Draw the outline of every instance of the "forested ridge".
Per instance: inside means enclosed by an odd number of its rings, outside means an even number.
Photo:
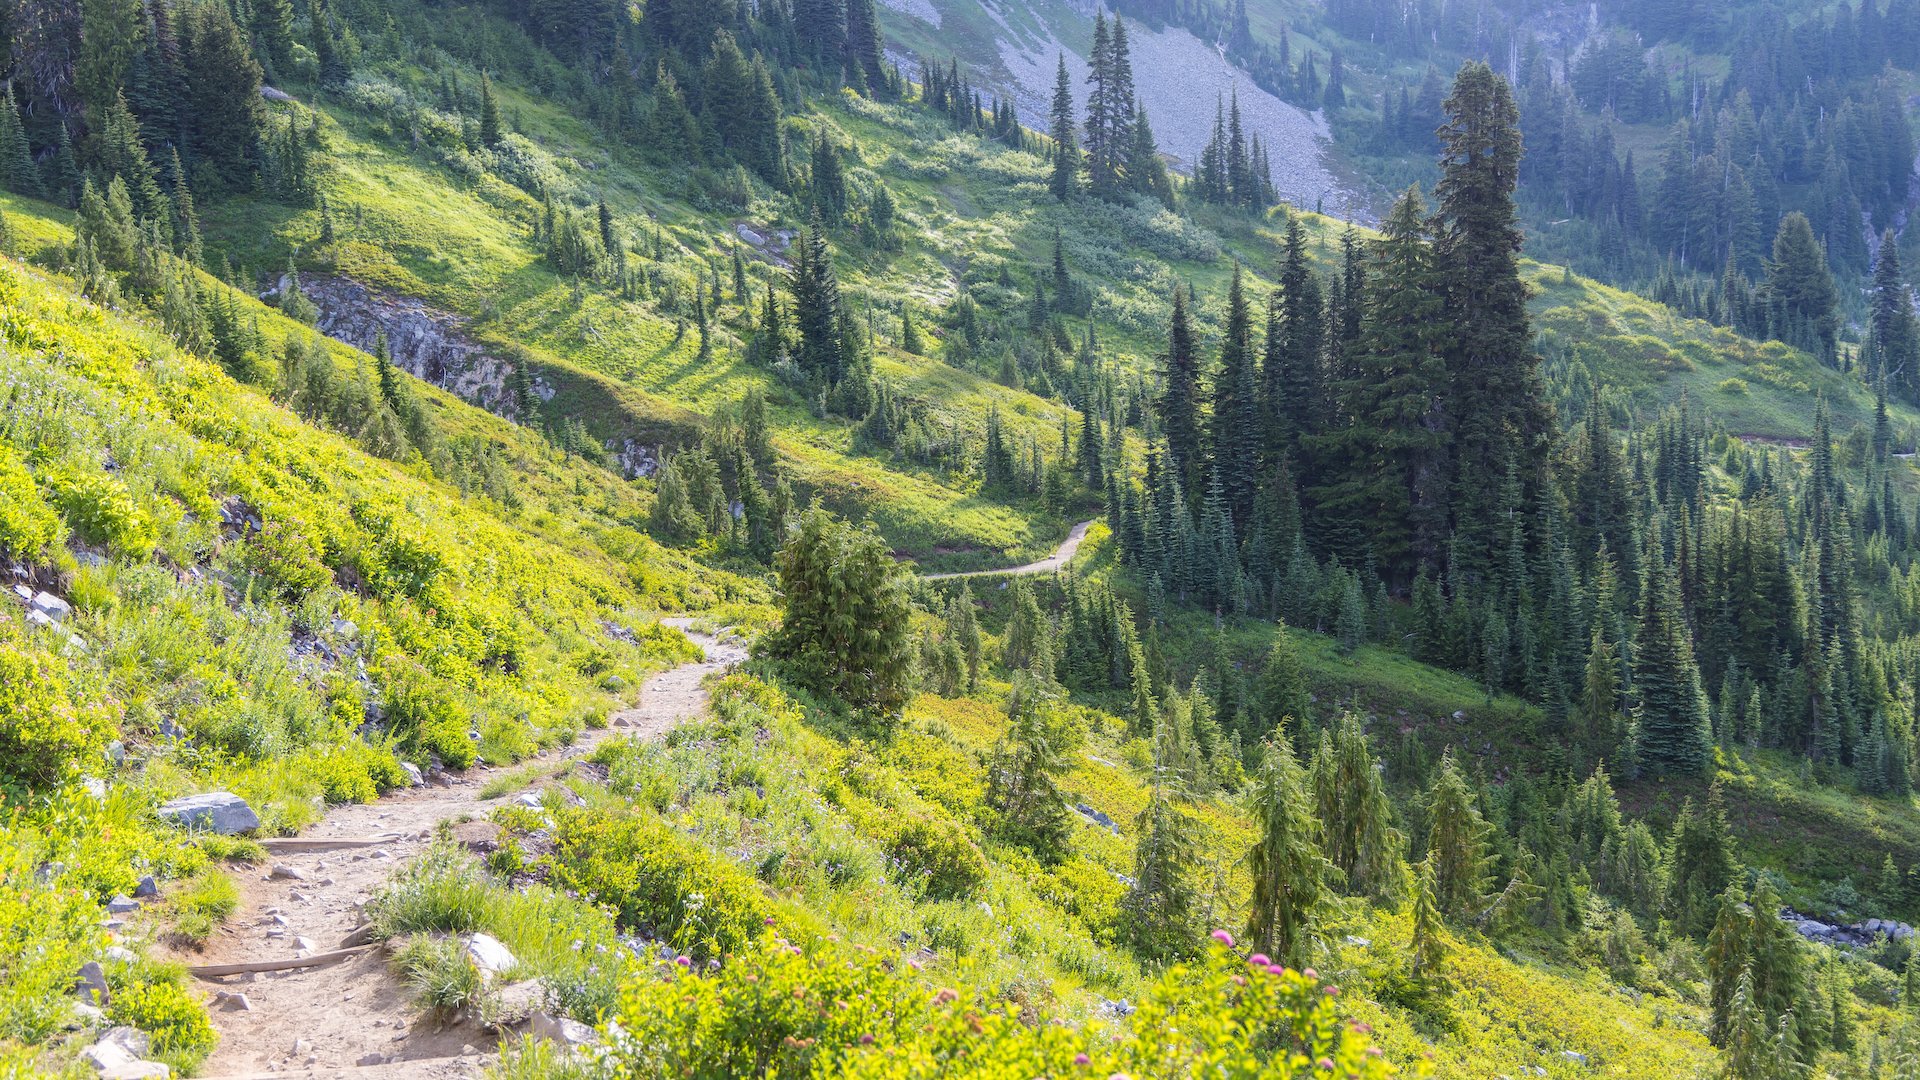
[[[1051,108],[1037,129],[955,54],[896,48],[876,0],[541,0],[526,4],[274,0],[10,0],[0,12],[0,573],[0,877],[0,1073],[86,1076],[366,1067],[515,1077],[841,1075],[1906,1077],[1920,1070],[1920,806],[1916,806],[1920,327],[1902,267],[1909,4],[1751,18],[1735,9],[1605,11],[1590,34],[1534,38],[1542,12],[1338,4],[1296,23],[1257,3],[1128,4],[1089,14],[1086,75],[1056,56]],[[255,1045],[228,986],[187,970],[235,939],[310,959],[293,898],[263,930],[235,919],[267,889],[326,889],[267,853],[335,809],[433,785],[467,789],[486,814],[399,860],[362,909],[407,1029],[358,1060],[285,1018],[286,1046]],[[1139,26],[1193,26],[1275,94],[1319,107],[1394,192],[1371,229],[1280,200],[1275,155],[1226,96],[1189,176],[1162,155],[1132,60]],[[678,629],[748,635],[752,659],[708,687],[712,710],[655,739],[621,732],[648,675],[701,654]],[[1016,567],[1096,520],[1057,572],[929,579],[915,571]],[[1613,138],[1666,147],[1653,184]]]

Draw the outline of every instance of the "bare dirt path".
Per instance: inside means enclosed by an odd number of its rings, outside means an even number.
[[[388,966],[385,952],[375,947],[328,966],[201,980],[221,1041],[201,1072],[208,1077],[351,1077],[357,1080],[442,1080],[476,1076],[495,1058],[493,1036],[469,1024],[442,1027],[415,1006]],[[483,817],[499,802],[480,799],[487,773],[477,770],[441,786],[418,786],[372,804],[339,806],[301,836],[301,840],[385,838],[381,845],[277,853],[240,883],[241,905],[201,953],[181,958],[196,966],[286,960],[351,944],[364,905],[390,876],[427,848],[440,822]],[[598,743],[612,737],[654,738],[706,709],[702,680],[746,658],[742,643],[724,632],[718,637],[689,630],[689,619],[662,620],[683,630],[702,647],[706,659],[654,675],[644,684],[636,707],[614,714],[607,729],[587,731],[571,746],[543,754],[530,765],[588,755]]]
[[[922,575],[925,580],[943,580],[1000,576],[1023,576],[1053,573],[1065,566],[1076,554],[1093,522],[1089,520],[1074,525],[1065,539],[1053,554],[1044,559],[1020,566],[990,570]]]

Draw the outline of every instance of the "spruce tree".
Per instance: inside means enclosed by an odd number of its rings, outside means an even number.
[[[817,222],[806,230],[794,247],[794,266],[788,280],[793,303],[792,318],[800,336],[796,359],[802,371],[820,388],[829,389],[837,384],[845,373],[847,360],[842,329],[843,315],[837,278],[823,229]]]
[[[1417,189],[1409,189],[1396,203],[1373,250],[1366,297],[1348,297],[1346,305],[1365,311],[1348,375],[1336,389],[1348,424],[1323,441],[1328,457],[1342,463],[1339,472],[1318,494],[1322,510],[1359,528],[1372,538],[1372,552],[1392,588],[1407,589],[1422,565],[1436,565],[1445,544],[1448,464],[1443,433],[1446,374],[1439,331],[1445,307],[1426,235],[1425,208]]]
[[[1054,862],[1065,856],[1075,826],[1058,779],[1075,765],[1082,736],[1070,712],[1059,707],[1052,692],[1044,684],[1017,674],[1007,700],[1008,724],[988,766],[985,802],[997,814],[996,830],[1003,840],[1029,848],[1041,861]]]
[[[1427,856],[1433,866],[1435,903],[1448,917],[1456,919],[1477,918],[1486,904],[1491,858],[1488,842],[1492,829],[1475,805],[1474,792],[1458,769],[1450,749],[1443,758],[1435,781],[1428,795],[1426,808],[1429,825]]]
[[[1736,879],[1740,871],[1720,789],[1717,783],[1710,788],[1704,810],[1697,808],[1690,798],[1684,801],[1671,835],[1666,910],[1686,934],[1704,934],[1713,921],[1716,901]]]
[[[1157,409],[1171,464],[1171,474],[1187,492],[1198,491],[1204,472],[1204,456],[1200,409],[1201,389],[1200,365],[1185,289],[1176,285],[1173,297],[1168,349],[1160,358],[1162,377]]]
[[[1425,983],[1434,979],[1445,961],[1447,936],[1436,898],[1438,890],[1435,859],[1429,853],[1416,870],[1413,897],[1413,931],[1410,949],[1409,975]]]
[[[1705,771],[1712,761],[1712,733],[1705,695],[1673,573],[1659,553],[1653,553],[1646,568],[1632,662],[1636,737],[1635,756],[1640,765],[1657,774],[1697,775]]]
[[[284,77],[288,72],[292,57],[294,12],[291,0],[253,0],[251,7],[251,33],[277,76]]]
[[[1372,752],[1358,715],[1345,711],[1330,732],[1322,732],[1312,765],[1312,782],[1315,816],[1321,825],[1322,851],[1339,872],[1344,892],[1383,901],[1399,893],[1405,872],[1401,856],[1405,839],[1394,826],[1392,808],[1379,764]]]
[[[1062,52],[1058,57],[1057,72],[1050,116],[1049,135],[1053,143],[1049,188],[1055,198],[1064,201],[1077,191],[1081,156],[1076,135],[1076,124],[1070,76]]]
[[[1251,318],[1244,290],[1241,268],[1236,264],[1230,287],[1219,369],[1214,376],[1209,446],[1213,463],[1220,473],[1226,505],[1237,524],[1244,525],[1251,513],[1258,476],[1261,436]]]
[[[768,644],[768,655],[788,663],[801,685],[871,717],[878,727],[887,731],[907,700],[912,650],[908,633],[911,609],[902,576],[885,542],[873,528],[848,525],[817,506],[806,514],[776,561],[785,617]]]
[[[1286,625],[1282,622],[1276,626],[1275,638],[1255,685],[1251,711],[1252,727],[1247,733],[1250,737],[1267,738],[1283,735],[1296,739],[1306,738],[1310,722],[1310,695],[1304,670],[1296,646]]]
[[[1251,810],[1258,833],[1247,857],[1252,894],[1247,933],[1253,947],[1280,962],[1304,967],[1309,957],[1311,930],[1335,872],[1318,847],[1318,829],[1305,775],[1284,735],[1267,745],[1260,771],[1255,776]]]
[[[1147,806],[1136,820],[1137,834],[1133,881],[1120,902],[1120,926],[1123,937],[1138,951],[1149,958],[1166,959],[1190,953],[1196,936],[1198,897],[1193,875],[1196,848],[1191,821],[1172,796],[1170,772],[1174,770],[1157,749],[1154,781]],[[1162,710],[1155,735],[1156,749],[1170,744],[1166,729],[1174,721],[1167,710]]]
[[[494,93],[489,73],[482,71],[480,95],[479,139],[483,147],[491,148],[498,145],[502,137],[503,132],[498,102]]]
[[[1485,63],[1464,64],[1444,105],[1446,121],[1440,130],[1442,175],[1437,188],[1436,244],[1447,304],[1443,330],[1452,390],[1447,410],[1454,447],[1455,492],[1453,516],[1464,564],[1454,568],[1468,582],[1489,576],[1496,555],[1497,485],[1488,480],[1522,467],[1523,493],[1530,502],[1544,483],[1547,445],[1554,430],[1538,368],[1527,309],[1528,287],[1520,278],[1518,260],[1522,242],[1514,200],[1521,150],[1518,114],[1509,85]]]
[[[45,190],[39,171],[34,163],[28,139],[23,127],[14,94],[9,84],[5,104],[0,106],[0,186],[16,194],[38,197],[44,196]]]

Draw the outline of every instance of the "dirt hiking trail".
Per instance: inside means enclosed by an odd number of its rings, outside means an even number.
[[[998,569],[921,575],[924,580],[946,580],[1003,576],[1027,576],[1053,573],[1065,566],[1076,554],[1094,521],[1090,520],[1073,525],[1066,537],[1053,554],[1041,560],[1020,566]]]
[[[442,1025],[433,1015],[416,1007],[390,968],[385,950],[374,946],[324,966],[200,979],[221,1042],[200,1071],[205,1077],[350,1077],[356,1080],[430,1080],[477,1076],[495,1060],[495,1035],[470,1022]],[[392,875],[427,848],[440,822],[483,817],[518,791],[483,801],[479,794],[491,772],[480,769],[400,792],[372,804],[339,806],[304,833],[291,851],[286,844],[240,878],[241,905],[200,953],[180,957],[194,966],[282,961],[357,945],[360,909]],[[693,631],[687,618],[661,620],[685,631],[705,657],[648,678],[635,707],[613,714],[606,729],[585,731],[572,746],[548,751],[515,768],[587,756],[599,742],[616,737],[655,738],[707,709],[703,680],[746,658],[744,646],[725,631],[718,637]],[[383,839],[375,845],[321,847],[314,841]]]

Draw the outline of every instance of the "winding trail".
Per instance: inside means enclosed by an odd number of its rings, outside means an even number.
[[[334,1077],[358,1080],[446,1080],[476,1076],[495,1059],[495,1036],[470,1023],[443,1025],[417,1008],[390,969],[385,951],[374,947],[325,966],[202,980],[221,1043],[203,1067],[202,1075],[230,1080],[246,1077]],[[181,958],[195,965],[282,961],[352,945],[364,905],[392,875],[426,850],[439,824],[481,818],[517,791],[482,800],[483,770],[447,782],[404,790],[375,803],[337,807],[302,835],[300,848],[313,848],[312,841],[383,838],[383,844],[278,852],[240,884],[241,904],[200,954]],[[718,637],[691,631],[689,618],[661,620],[684,631],[703,649],[704,659],[658,673],[644,683],[636,706],[613,714],[607,728],[584,732],[572,746],[545,752],[519,768],[586,756],[601,742],[613,737],[655,738],[707,709],[703,680],[746,658],[743,644],[723,631]],[[244,995],[248,1009],[236,1010],[219,994]]]
[[[1089,520],[1074,525],[1065,539],[1052,555],[1038,561],[1010,568],[922,575],[924,580],[945,580],[1005,576],[1029,576],[1056,572],[1069,563],[1077,552],[1094,520]]]

